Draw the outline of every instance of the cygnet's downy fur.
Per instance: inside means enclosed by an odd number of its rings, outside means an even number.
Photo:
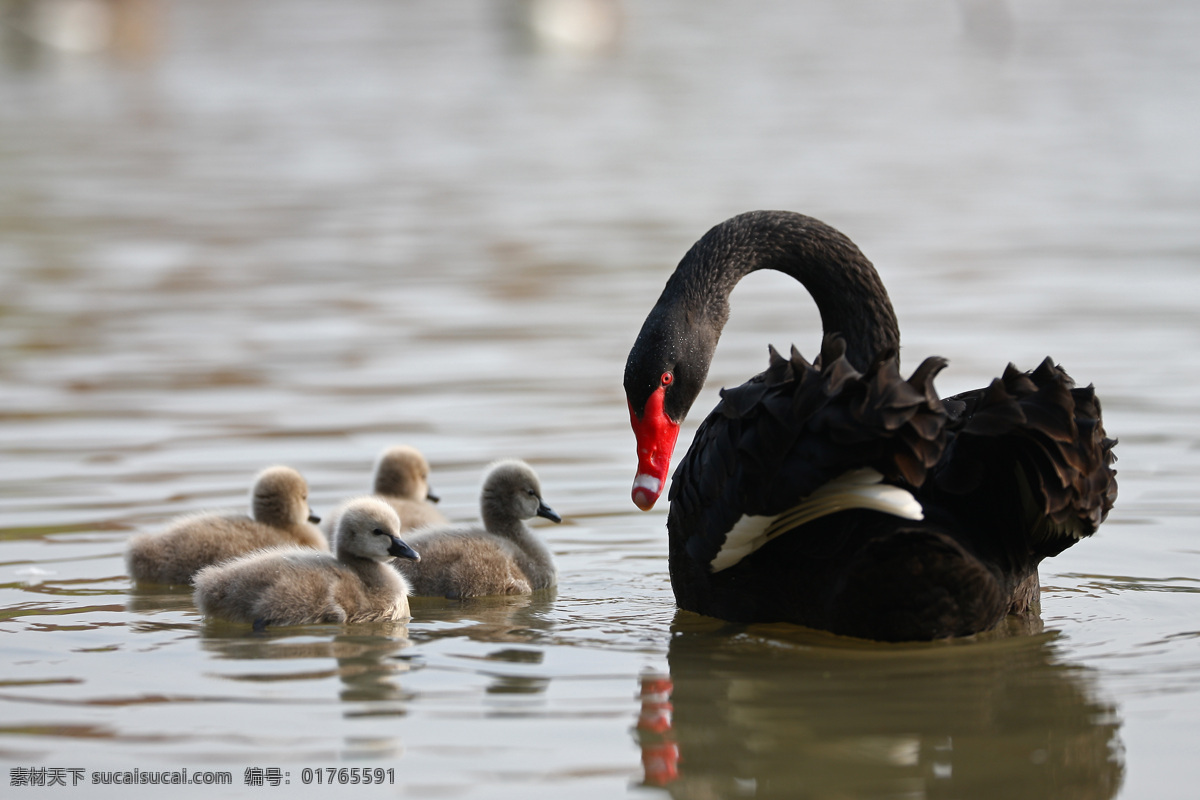
[[[429,482],[430,466],[421,452],[412,446],[399,445],[387,449],[380,456],[376,464],[374,476],[374,494],[392,506],[400,517],[402,532],[434,525],[445,525],[449,520],[433,505],[441,499],[430,489]],[[322,528],[330,538],[337,527],[337,520],[344,507],[344,502],[322,523]]]
[[[203,569],[195,578],[195,602],[205,616],[252,624],[259,629],[269,625],[290,625],[392,621],[409,618],[408,583],[387,562],[393,558],[420,560],[418,554],[399,538],[399,521],[393,508],[376,498],[366,497],[350,502],[342,513],[336,537],[336,557],[297,547],[274,547]]]
[[[537,515],[560,523],[561,517],[542,500],[540,483],[534,471],[525,462],[510,460],[492,464],[485,478],[481,494],[482,525],[456,525],[430,528],[412,533],[408,541],[423,554],[420,563],[394,562],[409,581],[414,595],[456,598],[497,595],[524,594],[555,586],[556,572],[551,553],[541,538],[528,529],[524,521]]]
[[[289,467],[275,466],[262,471],[256,478],[251,495],[252,517],[241,514],[206,513],[187,515],[176,519],[163,531],[132,536],[128,542],[125,557],[130,577],[139,582],[186,585],[199,570],[206,566],[269,546],[284,545],[300,546],[329,552],[327,539],[313,523],[320,522],[307,506],[308,487],[300,473]]]

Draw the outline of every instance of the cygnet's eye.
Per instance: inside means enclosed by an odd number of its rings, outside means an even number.
[[[387,535],[386,532],[381,529],[377,528],[375,528],[372,532],[377,535]]]

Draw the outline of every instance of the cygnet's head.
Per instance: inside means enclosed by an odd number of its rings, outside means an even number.
[[[561,522],[561,516],[543,501],[540,481],[531,467],[521,460],[498,461],[491,466],[484,480],[481,496],[481,509],[485,522],[490,519],[512,519],[523,520],[539,515],[556,523]]]
[[[413,549],[399,538],[400,520],[395,510],[385,502],[373,497],[363,497],[352,501],[346,505],[338,519],[336,538],[338,557],[349,555],[381,562],[394,558],[403,558],[419,561],[420,557]]]
[[[428,482],[430,468],[426,459],[416,448],[402,445],[389,448],[382,453],[376,465],[374,493],[378,494],[416,500],[428,500],[435,503],[441,499],[431,491]]]
[[[263,470],[257,477],[252,490],[251,504],[253,519],[266,524],[293,525],[308,521],[314,523],[321,521],[311,511],[308,504],[308,488],[305,479],[294,469],[284,466],[274,466]]]

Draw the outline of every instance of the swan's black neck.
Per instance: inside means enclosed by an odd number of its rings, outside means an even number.
[[[846,343],[846,357],[859,371],[865,371],[880,359],[899,352],[899,329],[889,298],[872,264],[845,235],[813,218],[791,212],[757,211],[739,215],[712,228],[683,258],[646,321],[626,367],[626,392],[638,413],[660,378],[660,370],[671,369],[675,374],[675,391],[667,394],[665,411],[679,422],[702,387],[715,346],[729,315],[729,295],[742,277],[759,269],[772,269],[790,275],[804,285],[818,306],[825,333],[839,333]]]
[[[738,281],[751,272],[767,268],[790,275],[806,287],[818,307],[825,333],[839,333],[847,343],[847,358],[859,371],[865,371],[877,358],[899,349],[899,331],[895,315],[884,287],[874,267],[847,236],[813,218],[789,212],[760,211],[743,214],[711,229],[685,256],[662,295],[691,307],[699,307],[719,332],[728,318],[728,298]]]

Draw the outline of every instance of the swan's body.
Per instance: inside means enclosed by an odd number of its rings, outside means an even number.
[[[673,477],[668,525],[672,585],[681,608],[734,621],[788,621],[839,633],[883,640],[933,639],[993,628],[1008,613],[1037,609],[1037,564],[1094,532],[1116,499],[1113,441],[1105,437],[1098,400],[1048,359],[1030,374],[1011,367],[989,387],[940,401],[931,382],[946,362],[927,358],[907,381],[898,373],[899,331],[890,302],[874,268],[848,238],[814,219],[787,212],[750,212],[716,226],[686,254],[642,328],[627,363],[624,381],[640,458],[632,496],[639,507],[649,509],[661,493],[679,424],[699,393],[728,310],[727,296],[740,278],[756,269],[777,269],[804,283],[818,306],[826,333],[820,356],[811,364],[793,349],[786,359],[772,349],[767,370],[740,387],[724,390],[720,404],[702,424]]]
[[[519,461],[502,461],[489,468],[481,493],[481,525],[455,525],[425,529],[411,534],[408,541],[423,554],[419,563],[396,562],[396,566],[408,579],[416,596],[468,597],[528,593],[555,586],[556,572],[551,553],[543,541],[525,525],[524,521],[538,515],[559,523],[562,518],[542,501],[540,482],[531,468]]]
[[[202,569],[195,577],[195,602],[205,616],[262,626],[393,621],[409,617],[408,587],[403,578],[386,562],[393,557],[418,559],[419,555],[398,538],[399,522],[393,509],[376,498],[363,498],[349,503],[342,514],[336,538],[336,556],[296,547],[273,547]]]
[[[438,502],[439,498],[429,487],[430,466],[422,453],[413,447],[402,445],[389,448],[382,453],[377,462],[374,475],[374,495],[391,505],[399,515],[402,532],[424,527],[447,524],[447,519],[433,504]],[[337,520],[346,504],[341,504],[322,524],[322,528],[331,539],[337,526]]]
[[[307,499],[307,484],[299,473],[288,467],[277,466],[266,469],[256,478],[251,497],[252,517],[241,514],[204,513],[184,516],[174,520],[164,531],[132,536],[126,547],[126,564],[132,578],[137,581],[166,584],[188,584],[196,572],[206,566],[268,546],[293,545],[328,552],[329,546],[323,534],[313,523],[320,521],[309,510]]]

